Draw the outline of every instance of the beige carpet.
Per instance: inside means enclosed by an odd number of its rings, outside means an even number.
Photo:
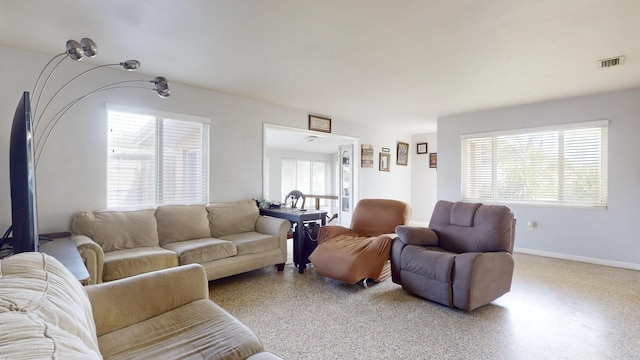
[[[511,292],[490,304],[470,313],[455,310],[409,295],[389,279],[366,289],[359,285],[349,285],[317,276],[310,267],[301,276],[290,263],[280,273],[273,267],[210,282],[210,297],[246,324],[260,337],[266,348],[287,359],[579,359],[640,359],[640,272],[635,271],[520,254],[516,254],[516,271]]]

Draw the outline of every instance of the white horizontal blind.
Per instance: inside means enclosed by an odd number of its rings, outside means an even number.
[[[148,207],[166,204],[208,203],[209,175],[209,124],[205,122],[179,119],[179,115],[169,117],[165,114],[148,115],[130,110],[124,111],[108,109],[109,130],[108,135],[107,183],[107,205],[111,208]]]
[[[462,138],[462,199],[468,201],[489,201],[586,207],[607,207],[607,135],[608,126],[606,122],[593,122],[546,129],[530,129],[517,132],[471,135]]]

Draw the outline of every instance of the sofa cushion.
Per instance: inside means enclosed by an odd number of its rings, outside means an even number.
[[[203,298],[142,322],[111,332],[100,337],[100,347],[105,359],[169,359],[186,358],[209,359],[244,359],[263,350],[262,343],[249,329],[213,302]]]
[[[0,333],[0,357],[4,358],[3,354],[18,354],[20,358],[41,359],[101,359],[91,307],[85,291],[75,277],[54,258],[41,253],[30,252],[14,255],[0,261],[0,323],[3,329]]]
[[[161,246],[172,242],[196,239],[207,238],[211,236],[210,233],[209,222],[207,216],[207,211],[205,205],[166,205],[158,207],[156,213],[159,242]]]
[[[180,265],[195,263],[202,263],[229,257],[236,255],[237,251],[236,247],[232,242],[224,240],[211,238],[206,238],[202,239],[188,240],[185,241],[175,242],[164,245],[165,248],[176,253],[178,257]]]
[[[279,248],[278,238],[274,236],[251,231],[243,233],[225,236],[221,237],[221,239],[231,241],[237,249],[237,255],[251,254],[264,252],[270,250]]]
[[[84,235],[89,237],[99,244],[105,252],[116,250],[155,246],[159,245],[156,217],[155,216],[156,209],[145,209],[147,210],[124,211],[83,211],[75,213],[72,220],[72,225],[71,229],[74,234]]]
[[[104,253],[104,262],[103,281],[110,281],[148,272],[173,267],[178,266],[178,258],[176,252],[157,247],[142,247],[131,249],[116,250]]]
[[[255,230],[255,224],[259,216],[259,210],[254,200],[243,201],[219,204],[211,204],[207,206],[211,237],[218,238],[229,235],[253,231]]]

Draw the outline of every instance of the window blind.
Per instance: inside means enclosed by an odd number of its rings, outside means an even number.
[[[462,154],[462,199],[466,201],[503,202],[605,208],[607,204],[607,157],[608,121],[598,121],[551,128],[531,129],[514,132],[468,135],[461,138]]]
[[[149,207],[166,204],[178,204],[207,203],[209,194],[209,125],[206,118],[195,122],[193,117],[174,115],[164,113],[150,114],[143,111],[115,109],[111,106],[108,110],[107,204],[109,208]]]

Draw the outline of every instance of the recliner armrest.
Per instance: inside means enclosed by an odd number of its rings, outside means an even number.
[[[500,252],[486,252],[482,253],[476,252],[463,253],[456,256],[455,263],[455,274],[452,285],[454,295],[453,300],[454,306],[465,311],[470,311],[494,300],[506,293],[510,291],[514,269],[514,260],[511,254],[505,251]]]
[[[321,226],[319,229],[317,240],[318,245],[327,240],[335,237],[340,235],[349,234],[353,235],[355,237],[358,235],[350,229],[342,226],[336,225],[327,225],[325,226]]]
[[[395,228],[398,239],[407,245],[432,246],[438,246],[438,237],[436,233],[432,230],[428,228],[423,227],[400,225]]]

